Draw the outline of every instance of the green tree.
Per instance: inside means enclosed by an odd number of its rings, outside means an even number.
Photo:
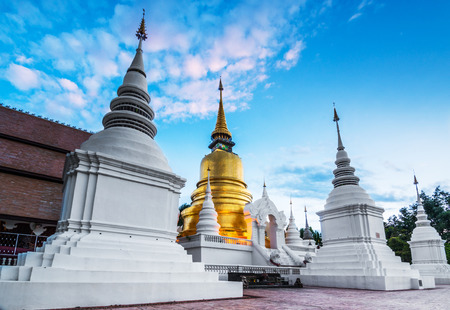
[[[397,256],[400,256],[402,261],[405,262],[411,262],[411,253],[410,249],[409,244],[400,237],[391,237],[388,241],[387,243],[390,248],[394,251]]]
[[[180,227],[180,226],[183,227],[184,225],[184,221],[182,215],[181,217],[181,212],[185,209],[191,206],[190,205],[189,203],[185,203],[183,204],[179,207],[180,214],[179,212],[179,214],[177,226]]]

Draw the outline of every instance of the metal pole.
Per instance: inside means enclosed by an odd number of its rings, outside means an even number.
[[[16,234],[16,240],[14,250],[14,255],[16,255],[17,248],[18,242],[18,240],[19,234]]]

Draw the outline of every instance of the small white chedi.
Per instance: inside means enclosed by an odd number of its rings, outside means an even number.
[[[98,306],[236,297],[242,297],[242,283],[233,282],[218,282],[218,273],[205,273],[203,263],[193,263],[192,259],[176,241],[176,223],[180,190],[186,181],[172,172],[163,153],[154,140],[156,128],[153,122],[154,113],[149,105],[150,99],[143,62],[142,40],[146,39],[144,19],[138,32],[139,44],[136,54],[117,92],[118,97],[111,101],[111,111],[103,117],[104,130],[92,136],[76,150],[67,156],[64,172],[64,190],[62,210],[56,233],[36,252],[20,254],[17,266],[0,266],[0,309],[39,309]]]
[[[202,209],[199,213],[199,220],[196,226],[197,230],[197,233],[202,234],[206,234],[215,236],[219,236],[220,225],[217,220],[218,215],[215,209],[214,204],[212,198],[210,182],[210,169],[208,168],[207,184],[204,203],[203,201]]]
[[[444,245],[445,242],[442,240],[435,228],[431,226],[423,206],[419,195],[417,178],[414,175],[414,183],[416,187],[418,209],[417,207],[417,221],[411,237],[411,241],[408,242],[410,246],[412,258],[412,268],[418,270],[422,276],[435,276],[435,284],[450,284],[450,266],[447,262]]]
[[[323,210],[317,213],[320,217],[323,241],[323,245],[306,269],[302,271],[301,279],[304,284],[318,286],[381,290],[417,289],[427,287],[434,287],[434,277],[421,277],[417,270],[413,270],[408,263],[403,263],[386,244],[383,220],[383,209],[377,206],[364,189],[359,186],[359,178],[353,174],[355,169],[350,166],[350,160],[344,148],[339,131],[338,116],[334,109],[334,119],[336,123],[338,136],[338,150],[335,163],[337,167],[333,172],[335,176],[333,182],[334,188],[329,195]]]

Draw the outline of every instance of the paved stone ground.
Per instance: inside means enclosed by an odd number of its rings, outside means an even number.
[[[271,288],[265,289],[250,289],[244,290],[244,298],[235,299],[215,300],[140,305],[115,307],[80,308],[83,309],[109,309],[132,310],[150,310],[155,309],[180,310],[195,309],[208,310],[231,309],[244,310],[255,309],[262,310],[285,309],[308,310],[322,309],[353,310],[422,310],[450,310],[450,285],[441,285],[429,290],[385,291],[376,291],[313,287],[306,287],[302,289],[293,288],[275,289]]]

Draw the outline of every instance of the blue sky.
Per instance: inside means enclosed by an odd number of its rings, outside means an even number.
[[[269,195],[281,210],[288,212],[291,194],[298,226],[304,223],[303,206],[308,205],[312,227],[319,229],[317,211],[321,210],[330,191],[337,142],[335,125],[332,121],[332,103],[336,102],[344,144],[364,188],[386,209],[385,217],[396,214],[399,208],[413,203],[415,195],[412,183],[412,169],[416,170],[420,188],[429,193],[438,185],[450,192],[450,23],[450,3],[445,1],[199,1],[45,1],[0,2],[0,101],[5,104],[93,131],[102,130],[101,121],[131,61],[137,46],[136,32],[144,7],[149,37],[143,47],[152,105],[156,112],[157,141],[165,153],[174,171],[188,180],[182,193],[180,203],[188,202],[199,176],[199,162],[209,151],[208,146],[218,104],[218,78],[222,76],[224,87],[224,102],[228,125],[236,145],[233,150],[243,159],[246,181],[255,199],[261,197],[263,178],[267,181]]]

